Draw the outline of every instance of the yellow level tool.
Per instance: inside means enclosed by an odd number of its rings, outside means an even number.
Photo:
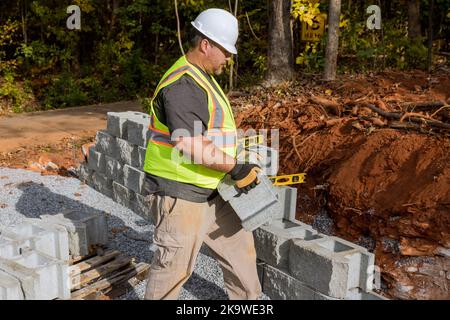
[[[275,176],[267,177],[274,183],[272,184],[278,186],[285,185],[289,185],[305,183],[305,179],[306,173],[300,173],[299,174],[283,175],[279,176]]]
[[[257,135],[253,136],[246,137],[239,139],[239,141],[240,144],[241,142],[245,149],[251,146],[261,144],[264,142],[264,138],[263,135]]]

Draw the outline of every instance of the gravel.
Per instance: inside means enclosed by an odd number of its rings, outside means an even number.
[[[150,263],[155,249],[152,240],[154,226],[130,210],[116,203],[111,199],[99,193],[76,179],[58,176],[43,176],[39,173],[18,169],[0,168],[0,229],[16,224],[25,218],[37,218],[43,214],[55,214],[67,209],[87,210],[97,212],[104,212],[109,216],[108,227],[109,246],[136,258],[136,261]],[[182,288],[179,299],[184,300],[208,299],[215,300],[229,299],[224,289],[223,274],[217,262],[206,254],[208,248],[204,247],[199,254],[193,274]],[[132,300],[143,299],[146,284],[143,280],[137,287],[118,299]],[[264,295],[262,299],[268,299]]]

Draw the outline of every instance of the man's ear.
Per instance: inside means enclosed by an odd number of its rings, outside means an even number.
[[[208,40],[203,38],[200,42],[199,44],[199,48],[200,52],[202,52],[204,54],[208,53],[207,52],[207,51],[209,44]]]

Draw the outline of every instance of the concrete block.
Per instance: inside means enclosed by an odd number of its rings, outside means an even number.
[[[131,207],[132,211],[133,211],[144,218],[151,221],[153,224],[155,223],[152,218],[152,216],[150,212],[150,208],[148,204],[146,203],[145,198],[145,197],[139,194],[135,194],[135,198],[131,203]]]
[[[93,148],[89,148],[89,155],[88,162],[89,168],[98,173],[100,173],[104,174],[105,172],[105,154],[98,152]]]
[[[289,254],[289,272],[296,278],[307,285],[328,296],[336,298],[343,299],[347,297],[350,289],[359,288],[367,292],[372,290],[373,286],[373,275],[374,255],[363,248],[352,243],[336,237],[324,237],[324,238],[307,241],[296,239],[292,239]]]
[[[95,149],[96,151],[101,153],[112,157],[116,155],[116,150],[117,146],[115,137],[108,133],[107,131],[101,130],[96,133],[96,140]]]
[[[107,115],[107,132],[113,136],[118,138],[127,139],[126,125],[127,117],[127,112],[108,112]]]
[[[338,300],[336,299],[322,294],[286,273],[271,266],[265,264],[264,269],[264,273],[263,292],[273,300]]]
[[[138,167],[139,165],[139,154],[138,147],[132,144],[125,140],[117,138],[116,140],[117,144],[117,153],[115,157],[118,160],[123,164],[126,164],[133,167]]]
[[[124,186],[138,194],[143,194],[143,188],[145,177],[145,173],[128,165],[124,165],[123,170],[124,182]]]
[[[16,242],[15,248],[13,251],[20,253],[24,248],[28,247],[54,258],[64,261],[69,261],[68,234],[66,229],[58,225],[50,223],[45,223],[39,219],[28,218],[19,224],[2,231],[2,236],[10,239]]]
[[[92,178],[93,170],[89,168],[88,164],[87,163],[83,163],[79,166],[78,171],[78,177],[80,181],[86,184],[91,185],[92,181]]]
[[[144,166],[145,162],[145,158],[147,149],[142,147],[138,147],[138,162],[136,168],[143,171]]]
[[[309,225],[302,223],[296,224],[288,221],[275,220],[268,224],[263,225],[254,231],[255,248],[259,259],[271,265],[280,269],[288,269],[288,263],[290,244],[289,240],[295,238],[305,240],[310,240],[317,239],[322,237]]]
[[[284,186],[274,186],[274,190],[276,191],[277,197],[279,201],[277,205],[278,205],[279,209],[277,209],[277,214],[273,219],[282,219],[287,220],[294,223],[302,223],[295,218],[296,214],[297,193],[297,189],[292,187]]]
[[[147,147],[149,136],[150,138],[149,124],[150,126],[150,116],[146,114],[136,112],[128,118],[126,123],[127,127],[127,140],[131,143],[138,146],[143,147]]]
[[[112,184],[113,180],[109,178],[105,175],[97,172],[93,172],[90,186],[97,191],[108,197],[112,198],[113,197],[113,193]]]
[[[116,159],[107,155],[105,157],[105,174],[107,178],[117,182],[121,184],[123,184],[123,165]],[[111,189],[112,187],[112,182],[111,184]]]
[[[67,230],[69,237],[69,251],[72,256],[84,256],[94,251],[95,246],[99,246],[106,245],[108,240],[107,235],[107,226],[106,215],[92,212],[84,212],[72,210],[68,210],[63,213],[52,215],[42,215],[41,217],[44,221],[63,226]]]
[[[276,216],[278,208],[276,205],[278,201],[274,188],[270,180],[266,176],[259,174],[258,176],[261,182],[254,188],[250,190],[247,194],[243,193],[240,194],[235,186],[235,182],[227,175],[220,183],[217,190],[224,200],[229,202],[241,220],[243,228],[249,231],[252,231],[263,224],[271,220]]]
[[[70,295],[68,263],[60,260],[55,259],[49,256],[34,250],[28,250],[23,252],[21,256],[9,260],[0,258],[0,270],[18,279],[20,283],[26,300],[50,300],[58,298],[63,299],[69,299]]]
[[[3,300],[23,300],[24,298],[21,288],[19,280],[18,280],[12,276],[2,271],[0,271],[0,301]]]
[[[116,182],[113,182],[113,200],[119,204],[127,208],[131,208],[133,204],[136,200],[136,194],[131,190],[120,184]]]

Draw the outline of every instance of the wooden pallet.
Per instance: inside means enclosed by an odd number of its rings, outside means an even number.
[[[69,269],[71,292],[71,300],[110,300],[126,293],[146,278],[149,268],[149,264],[145,263],[135,263],[134,259],[128,257],[116,250],[111,249],[107,249],[103,252],[85,257],[79,257],[72,259]]]

